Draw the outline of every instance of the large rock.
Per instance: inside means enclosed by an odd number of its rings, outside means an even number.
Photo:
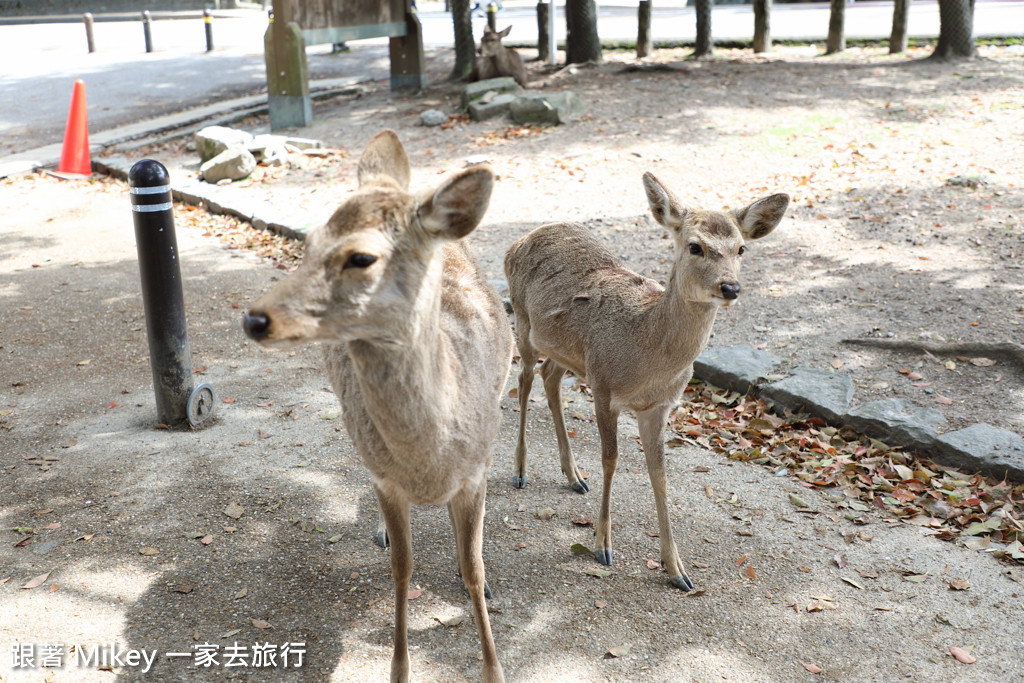
[[[510,112],[512,105],[518,96],[508,93],[496,93],[490,90],[485,96],[469,104],[469,110],[470,118],[475,121],[481,121],[504,115]]]
[[[500,77],[498,78],[488,79],[467,84],[463,89],[462,104],[467,109],[470,103],[482,97],[487,93],[492,91],[498,94],[506,93],[517,94],[521,92],[521,88],[512,77]]]
[[[694,376],[719,387],[747,394],[758,380],[771,374],[773,370],[781,361],[766,351],[755,349],[747,343],[733,346],[707,349],[694,361]]]
[[[933,451],[928,452],[936,461],[955,467],[969,473],[979,471],[987,475],[1002,479],[1004,477],[1015,482],[1024,482],[1024,439],[1018,434],[982,423],[972,425],[960,430],[945,433],[937,438]]]
[[[845,422],[855,429],[893,446],[915,447],[924,450],[934,445],[938,432],[935,426],[946,421],[942,413],[933,408],[919,406],[903,399],[887,399],[863,404],[850,411],[845,417]]]
[[[852,380],[848,375],[810,368],[797,367],[792,370],[790,376],[764,387],[760,391],[761,396],[771,401],[782,405],[796,412],[806,412],[819,417],[833,424],[840,422],[849,408],[854,392]]]
[[[434,109],[430,109],[421,113],[420,116],[421,125],[429,127],[436,127],[444,124],[447,120],[447,116],[441,111]]]
[[[231,147],[239,147],[244,148],[252,141],[253,136],[248,132],[221,126],[207,126],[196,133],[194,137],[197,152],[202,163],[206,162]]]
[[[585,106],[572,91],[562,91],[553,93],[521,95],[511,106],[511,114],[514,121],[519,124],[563,124],[580,117],[585,112]]]
[[[257,164],[255,158],[248,150],[238,147],[234,147],[226,150],[202,164],[200,168],[200,177],[208,183],[216,183],[224,179],[237,180],[247,177],[255,170]]]

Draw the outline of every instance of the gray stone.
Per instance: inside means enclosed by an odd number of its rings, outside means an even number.
[[[434,109],[423,111],[420,116],[421,125],[431,127],[441,126],[447,120],[447,116],[441,111]]]
[[[929,448],[933,445],[938,434],[935,425],[945,422],[945,418],[937,409],[922,407],[903,399],[886,399],[863,404],[850,411],[845,417],[844,422],[857,430],[865,433],[890,445],[897,446]]]
[[[480,98],[490,91],[494,91],[499,94],[504,93],[518,94],[521,90],[519,86],[512,77],[498,77],[500,78],[488,79],[467,84],[463,90],[462,103],[463,107],[468,107],[470,103]]]
[[[512,105],[518,96],[508,93],[497,93],[492,97],[485,97],[469,104],[469,113],[472,120],[477,121],[481,121],[504,115],[510,112]]]
[[[833,424],[840,421],[849,408],[854,392],[852,380],[848,375],[821,370],[798,367],[792,370],[790,376],[762,388],[760,392],[761,396],[775,403],[780,404],[796,412],[806,412],[819,417]]]
[[[244,146],[256,158],[257,162],[261,162],[268,158],[280,156],[287,156],[287,151],[285,146],[287,142],[287,137],[269,134],[262,134],[254,137]]]
[[[514,121],[520,124],[563,124],[580,117],[585,112],[585,106],[572,91],[563,91],[554,93],[525,95],[518,97],[511,107],[511,114]]]
[[[194,137],[197,152],[200,156],[200,160],[204,163],[231,147],[245,147],[254,137],[248,132],[221,126],[207,126],[196,133]]]
[[[200,168],[200,175],[207,183],[216,183],[222,180],[237,180],[247,177],[256,169],[256,158],[246,149],[238,147],[228,149],[202,164]]]
[[[1024,482],[1024,439],[1018,434],[982,423],[972,425],[960,430],[945,433],[937,438],[934,449],[928,453],[938,462],[961,469],[967,473],[980,472],[1000,479],[1004,477],[1015,482]]]
[[[314,139],[291,136],[285,137],[285,143],[300,150],[319,149],[323,147],[323,145],[321,141]]]
[[[753,385],[760,379],[770,374],[781,361],[766,351],[756,349],[746,344],[727,347],[706,349],[694,362],[694,374],[699,378],[721,388],[742,393],[748,393]]]

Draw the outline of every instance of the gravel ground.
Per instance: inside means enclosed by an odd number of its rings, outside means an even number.
[[[240,331],[241,311],[284,272],[215,238],[224,222],[181,207],[177,219],[194,367],[219,393],[216,420],[197,432],[156,429],[129,202],[123,185],[109,181],[66,183],[35,177],[4,182],[5,220],[0,232],[3,382],[0,386],[0,516],[5,540],[0,555],[0,680],[311,680],[385,680],[389,668],[393,600],[387,552],[372,544],[376,512],[365,473],[344,433],[315,347],[273,354],[248,343]],[[435,184],[472,154],[485,153],[501,176],[486,222],[470,239],[485,268],[498,280],[503,249],[533,226],[549,220],[585,220],[642,272],[665,278],[668,246],[646,218],[639,174],[649,169],[700,206],[736,205],[778,190],[795,195],[791,215],[745,265],[745,304],[720,315],[713,344],[762,343],[793,362],[853,373],[860,397],[910,393],[896,367],[915,362],[837,346],[840,337],[889,331],[903,339],[929,332],[940,340],[1019,341],[1022,288],[1019,266],[1020,139],[1009,133],[1022,105],[1021,60],[1000,55],[962,67],[931,66],[854,53],[842,59],[725,60],[623,74],[621,63],[536,79],[577,90],[591,107],[588,119],[568,127],[538,131],[456,121],[446,130],[415,128],[417,112],[435,106],[454,114],[454,88],[440,85],[421,98],[393,98],[380,89],[322,104],[310,134],[341,151],[243,189],[320,221],[354,186],[354,166],[363,143],[382,126],[398,129],[413,159],[415,188]],[[484,547],[496,644],[509,680],[848,681],[1019,681],[1022,567],[929,537],[928,531],[870,511],[858,526],[839,513],[832,498],[765,470],[686,445],[670,451],[669,495],[680,553],[699,589],[695,595],[674,590],[648,561],[657,558],[656,517],[633,419],[623,417],[614,509],[616,564],[605,578],[586,573],[599,565],[569,548],[592,542],[591,530],[572,521],[597,517],[600,496],[571,493],[559,471],[549,415],[535,402],[530,417],[530,485],[518,491],[509,483],[516,422],[512,398],[507,398],[490,483]],[[413,671],[419,681],[476,679],[478,646],[444,510],[423,507],[413,514],[416,598],[409,604]],[[951,423],[964,416],[1020,431],[1020,369],[997,366],[925,367],[937,393],[955,400]],[[80,650],[109,642],[159,654],[150,672],[126,664],[109,673],[66,656],[61,669],[11,669],[14,644],[60,644]],[[303,667],[255,668],[252,645],[302,642]],[[574,419],[576,457],[592,476],[600,468],[596,425]],[[187,653],[206,643],[218,646],[221,666],[205,668],[167,653]],[[153,152],[179,174],[192,162],[173,144]],[[978,173],[990,181],[976,191],[945,184],[952,175]],[[236,643],[250,652],[247,666],[225,667],[227,648]],[[593,416],[584,394],[570,391],[570,411]],[[811,503],[811,512],[796,511],[791,493]]]

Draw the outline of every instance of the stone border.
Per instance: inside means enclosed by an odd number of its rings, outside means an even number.
[[[982,423],[940,434],[936,426],[947,421],[942,413],[934,408],[920,406],[903,399],[888,399],[853,405],[854,389],[851,378],[844,374],[795,366],[786,374],[776,374],[776,367],[783,362],[766,351],[744,345],[707,349],[694,363],[694,375],[718,387],[762,397],[777,407],[818,417],[835,426],[847,425],[875,439],[919,453],[941,464],[954,467],[969,473],[977,472],[1000,479],[1024,483],[1024,439],[1018,434]]]

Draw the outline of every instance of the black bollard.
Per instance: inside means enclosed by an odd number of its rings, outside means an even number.
[[[173,217],[173,206],[168,172],[160,162],[147,159],[135,163],[128,174],[139,263],[140,276],[158,418],[163,424],[172,425],[187,421],[194,427],[213,414],[216,395],[211,385],[204,383],[194,389],[178,253]]]
[[[210,52],[214,50],[212,23],[212,15],[208,9],[204,9],[203,13],[205,29],[206,45],[206,51]]]
[[[486,7],[487,23],[491,31],[496,31],[497,20],[496,20],[498,9],[497,5],[493,2],[490,2]]]
[[[95,53],[94,33],[93,29],[94,19],[91,13],[87,12],[83,14],[83,21],[85,26],[86,32],[88,51],[90,53]]]
[[[147,9],[141,13],[141,18],[144,30],[145,48],[147,53],[153,52],[152,36],[151,31],[151,16],[149,11]]]

